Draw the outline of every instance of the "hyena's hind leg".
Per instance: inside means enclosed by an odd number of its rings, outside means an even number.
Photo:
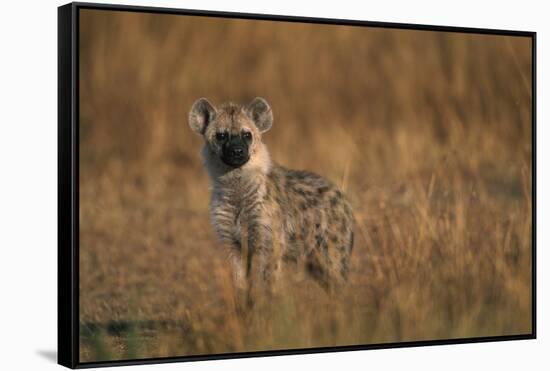
[[[342,247],[342,250],[340,256],[340,274],[343,281],[347,282],[349,274],[350,266],[350,260],[353,248],[354,242],[354,233],[352,229],[349,233],[349,237],[347,238],[345,243]]]
[[[317,242],[321,249],[315,249],[306,257],[305,264],[306,272],[331,296],[337,294],[348,280],[349,272],[350,258],[353,247],[353,232],[351,229],[342,239],[328,234],[329,237]]]
[[[348,280],[350,268],[350,262],[354,244],[354,235],[355,221],[351,211],[351,207],[346,203],[344,206],[344,217],[338,229],[338,233],[333,232],[329,237],[332,247],[333,256],[331,260],[334,271],[335,269],[334,275],[336,278],[334,282],[337,287],[347,282]]]

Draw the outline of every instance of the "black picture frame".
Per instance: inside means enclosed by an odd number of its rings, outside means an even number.
[[[180,9],[76,2],[58,7],[58,363],[69,368],[81,368],[105,366],[128,365],[238,358],[360,350],[501,341],[536,339],[536,116],[536,32],[396,23],[320,18]],[[416,30],[443,31],[448,32],[519,36],[531,38],[532,47],[532,159],[533,163],[532,184],[533,205],[532,210],[532,332],[524,335],[482,337],[345,346],[303,349],[293,349],[193,356],[178,356],[161,358],[90,362],[82,363],[79,358],[79,141],[79,12],[83,9],[87,9],[184,15],[324,24],[347,25]]]

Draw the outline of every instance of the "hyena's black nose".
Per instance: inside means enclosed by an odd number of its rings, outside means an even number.
[[[235,147],[231,148],[231,155],[238,157],[243,156],[244,152],[244,148],[240,147]]]
[[[248,150],[247,146],[240,143],[234,144],[227,146],[223,149],[222,157],[222,161],[228,165],[235,167],[241,166],[248,161]]]

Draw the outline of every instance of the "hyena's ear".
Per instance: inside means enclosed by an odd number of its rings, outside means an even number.
[[[271,108],[265,99],[259,97],[255,97],[252,101],[247,107],[247,111],[249,115],[253,120],[255,124],[262,133],[267,131],[271,128],[273,121],[273,116]]]
[[[216,111],[212,104],[205,98],[199,98],[193,105],[189,113],[188,119],[190,128],[197,133],[203,135],[209,123],[214,119],[216,115]]]

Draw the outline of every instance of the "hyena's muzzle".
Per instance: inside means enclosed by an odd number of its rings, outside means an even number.
[[[223,142],[222,148],[221,159],[225,164],[235,168],[242,166],[250,159],[249,148],[252,139],[245,132],[240,134],[226,134],[222,135],[217,139]]]

